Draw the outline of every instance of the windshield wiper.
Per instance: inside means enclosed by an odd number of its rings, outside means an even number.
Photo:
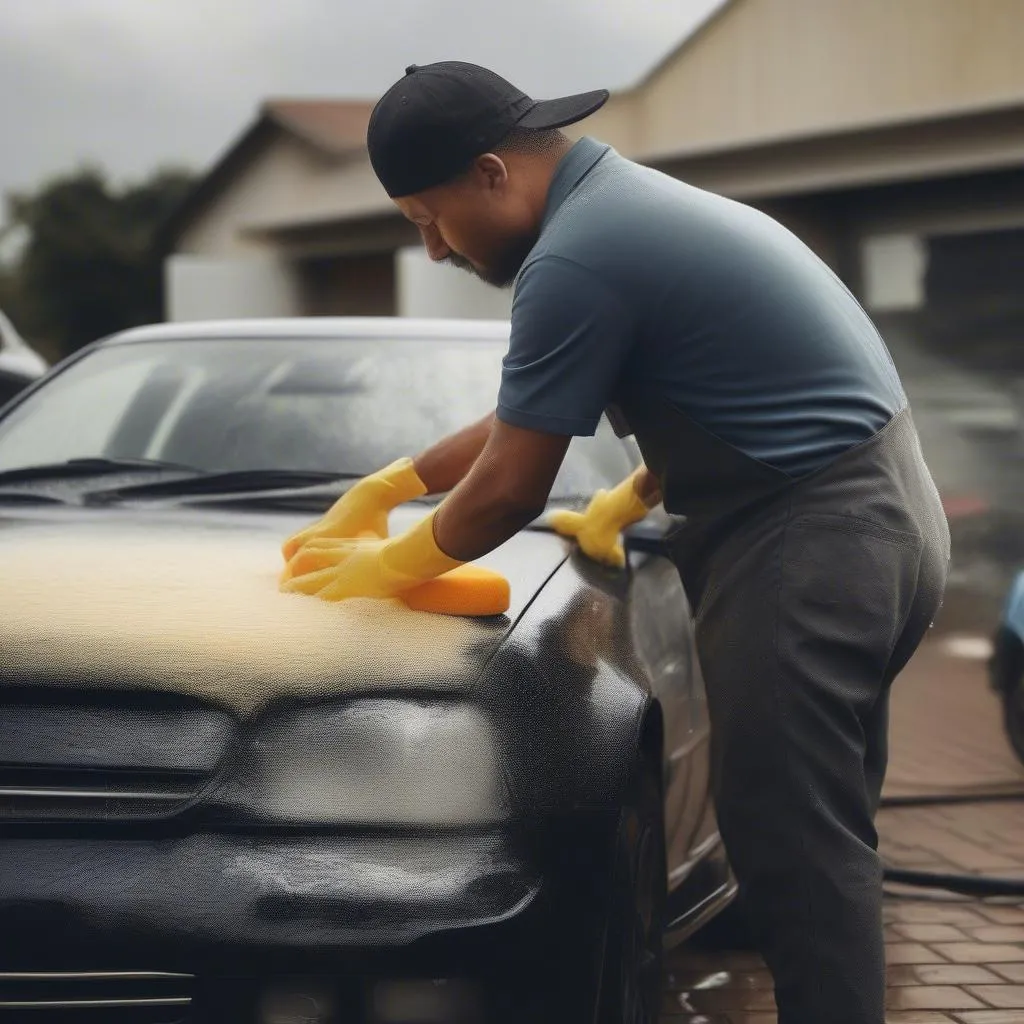
[[[50,495],[37,492],[9,490],[0,489],[0,505],[29,505],[33,506],[44,505],[65,505],[68,503],[60,498]]]
[[[166,497],[236,494],[271,490],[302,489],[361,478],[365,474],[309,470],[269,469],[218,472],[195,471],[195,475],[107,489],[94,493],[93,498],[114,499],[128,497]]]
[[[193,467],[165,461],[137,458],[77,458],[59,462],[26,466],[0,472],[0,486],[9,482],[50,478],[55,479],[73,477],[111,474],[120,472],[153,471],[170,471],[192,473],[199,472]]]

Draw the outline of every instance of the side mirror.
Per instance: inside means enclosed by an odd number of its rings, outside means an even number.
[[[644,519],[626,528],[623,532],[623,545],[626,552],[635,551],[668,557],[670,551],[668,539],[675,529],[685,521],[683,517],[669,515],[659,506]]]
[[[665,556],[668,556],[668,546],[666,542],[664,531],[657,527],[638,523],[631,526],[623,532],[622,543],[627,556],[633,552]]]

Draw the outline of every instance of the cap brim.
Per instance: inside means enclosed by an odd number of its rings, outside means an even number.
[[[606,103],[610,95],[607,90],[598,90],[550,100],[538,101],[517,123],[517,127],[528,129],[554,129],[577,122],[591,115]]]

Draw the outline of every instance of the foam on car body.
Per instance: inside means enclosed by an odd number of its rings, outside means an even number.
[[[161,689],[192,694],[249,716],[276,697],[393,688],[466,689],[476,680],[484,657],[505,634],[509,620],[480,620],[412,611],[399,600],[356,599],[334,604],[278,592],[279,552],[262,536],[230,531],[124,531],[76,528],[72,534],[48,524],[0,540],[3,585],[0,589],[0,684],[29,685],[36,679],[48,686]]]

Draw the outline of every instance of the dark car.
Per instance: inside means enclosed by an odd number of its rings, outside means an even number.
[[[320,515],[356,479],[474,420],[494,406],[508,323],[329,318],[164,325],[128,331],[82,350],[0,415],[0,1009],[31,1005],[33,1022],[71,1006],[116,1020],[317,1021],[655,1021],[662,950],[693,933],[731,903],[735,888],[709,800],[708,718],[686,596],[664,545],[671,518],[654,514],[630,530],[625,570],[594,564],[540,519],[481,561],[510,579],[512,605],[502,617],[468,618],[413,612],[397,601],[328,602],[278,592],[282,540]],[[639,462],[636,447],[603,424],[595,437],[574,439],[551,496],[551,507],[582,507],[595,489],[616,484]],[[431,497],[396,508],[389,529],[396,534],[429,512]]]

